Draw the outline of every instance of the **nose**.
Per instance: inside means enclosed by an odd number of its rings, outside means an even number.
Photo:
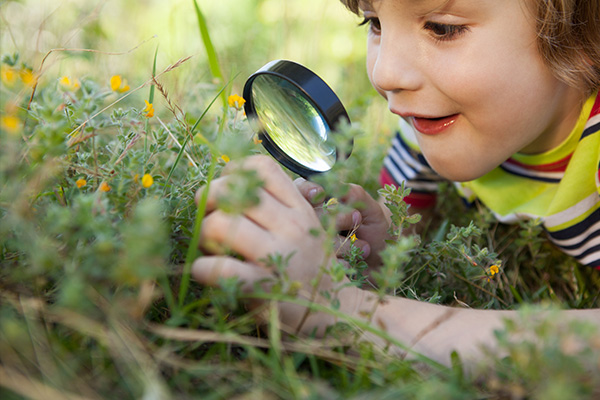
[[[416,91],[421,87],[423,78],[418,65],[418,49],[411,45],[409,38],[395,37],[388,36],[382,34],[378,43],[370,45],[369,52],[369,62],[371,65],[371,82],[378,92]]]

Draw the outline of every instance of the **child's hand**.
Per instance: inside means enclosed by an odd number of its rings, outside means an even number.
[[[378,266],[381,262],[379,252],[384,249],[386,245],[385,240],[391,239],[388,232],[390,221],[381,204],[375,200],[359,185],[351,184],[347,195],[338,200],[344,204],[357,205],[357,208],[347,213],[339,214],[336,220],[336,227],[338,231],[353,231],[357,239],[353,244],[362,249],[367,263],[372,267]],[[313,204],[317,210],[322,210],[322,201],[314,202],[315,196],[323,192],[323,188],[315,183],[299,178],[294,183],[305,198]],[[342,255],[349,245],[349,241],[341,237],[339,251]]]
[[[214,249],[219,247],[234,251],[243,257],[244,261],[231,257],[221,255],[202,257],[194,262],[192,273],[196,280],[206,285],[217,285],[219,278],[239,277],[244,291],[251,292],[259,282],[266,291],[271,285],[264,281],[273,280],[278,272],[264,263],[267,256],[278,253],[284,257],[291,255],[286,271],[290,280],[299,282],[299,297],[327,303],[317,295],[323,291],[333,291],[336,286],[347,283],[347,278],[336,284],[324,273],[316,289],[311,284],[320,274],[322,267],[329,267],[336,259],[332,248],[328,254],[323,247],[324,233],[319,220],[312,207],[303,197],[290,179],[273,160],[265,156],[253,156],[236,165],[228,164],[221,177],[212,183],[209,190],[206,215],[202,226],[200,246],[205,249],[211,249],[213,254],[220,251]],[[259,204],[246,209],[239,214],[228,214],[219,209],[219,200],[227,196],[232,189],[230,184],[235,168],[254,169],[265,185],[258,189]],[[300,329],[306,333],[318,326],[321,334],[326,326],[335,322],[330,315],[312,313],[303,324],[306,308],[294,304],[282,303],[279,310],[281,323],[293,331]],[[339,298],[345,306],[350,306],[357,301]],[[197,195],[198,199],[205,188],[201,188]],[[342,296],[349,291],[341,290]],[[255,302],[251,306],[260,305]]]

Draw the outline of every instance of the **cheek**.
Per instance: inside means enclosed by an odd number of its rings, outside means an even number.
[[[494,112],[496,107],[518,108],[550,93],[554,88],[554,78],[549,69],[544,63],[537,49],[535,34],[528,25],[515,23],[514,29],[508,32],[501,26],[492,26],[477,34],[469,45],[454,53],[443,69],[447,79],[448,94],[453,93],[457,102],[477,108],[490,104],[493,109],[487,111]]]
[[[519,52],[519,56],[515,56],[514,48],[500,48],[493,51],[480,51],[465,55],[448,64],[444,71],[446,79],[442,81],[440,89],[458,105],[468,118],[474,123],[483,123],[504,124],[510,119],[518,119],[526,113],[539,112],[543,108],[546,101],[554,96],[557,81],[542,61],[535,49],[527,48]],[[461,59],[472,60],[476,58],[478,62],[461,63]]]

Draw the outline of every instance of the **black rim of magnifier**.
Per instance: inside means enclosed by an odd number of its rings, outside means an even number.
[[[243,97],[245,101],[245,111],[248,119],[257,120],[259,129],[258,136],[266,150],[280,163],[292,171],[304,177],[324,172],[311,169],[299,163],[285,153],[271,138],[265,131],[260,122],[253,104],[252,87],[255,78],[263,74],[273,75],[285,80],[295,86],[318,111],[325,121],[331,132],[335,132],[337,127],[343,120],[350,121],[347,113],[340,100],[330,87],[318,76],[313,72],[300,64],[286,60],[275,60],[267,64],[249,77],[244,86]],[[339,157],[339,149],[336,149],[336,161]],[[349,156],[348,152],[345,157]]]

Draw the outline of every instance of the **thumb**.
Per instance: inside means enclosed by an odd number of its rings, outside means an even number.
[[[322,204],[325,198],[324,193],[324,189],[319,185],[315,183],[306,180],[302,178],[297,178],[294,182],[294,184],[299,191],[306,200],[313,205],[317,205]]]

